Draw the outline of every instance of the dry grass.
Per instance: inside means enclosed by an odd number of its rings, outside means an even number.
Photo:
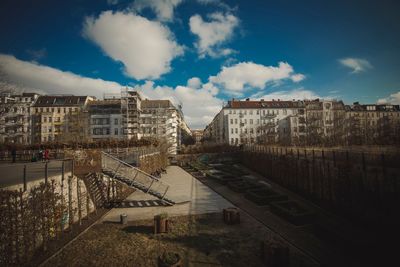
[[[260,246],[261,239],[266,237],[267,229],[252,219],[246,217],[240,225],[225,225],[222,221],[221,214],[212,214],[199,216],[186,216],[170,218],[170,230],[169,234],[153,235],[153,220],[131,222],[127,225],[113,224],[100,224],[96,225],[47,264],[47,266],[157,266],[157,257],[165,251],[177,252],[183,257],[185,266],[262,266]],[[297,262],[300,256],[292,252],[292,263]]]

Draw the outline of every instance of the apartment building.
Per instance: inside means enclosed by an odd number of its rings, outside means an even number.
[[[192,135],[194,139],[196,144],[200,144],[203,137],[203,135],[204,131],[202,130],[192,130]]]
[[[305,103],[302,101],[288,101],[274,100],[270,101],[258,100],[253,100],[247,99],[243,101],[231,99],[214,118],[212,122],[207,126],[204,132],[204,139],[212,142],[221,143],[228,143],[232,145],[236,145],[250,143],[271,143],[276,142],[280,139],[278,134],[280,130],[285,132],[292,128],[296,130],[288,133],[294,136],[289,136],[293,139],[295,135],[302,135],[304,131],[302,127],[305,121]],[[291,124],[282,122],[282,120],[286,119],[291,116],[296,116],[302,120],[291,121]]]
[[[87,110],[89,115],[89,120],[90,126],[89,133],[91,140],[110,139],[121,139],[125,137],[123,133],[124,128],[122,122],[123,117],[121,111],[121,99],[109,99],[105,98],[104,100],[96,100],[88,102],[87,106]]]
[[[381,105],[373,104],[362,104],[356,102],[351,105],[346,106],[346,119],[345,123],[346,131],[346,142],[349,144],[381,144],[400,143],[400,106],[398,105],[385,104]]]
[[[168,100],[150,100],[146,99],[141,102],[142,112],[140,116],[140,131],[142,137],[148,137],[166,140],[170,146],[169,151],[170,154],[177,154],[182,144],[182,141],[186,135],[190,135],[190,130],[185,121],[181,110],[177,108]]]
[[[35,102],[39,95],[35,93],[26,93],[18,94],[4,93],[0,95],[0,142],[6,143],[27,144],[31,144],[31,107]]]
[[[83,141],[88,139],[88,116],[85,110],[87,103],[94,98],[87,96],[57,95],[46,95],[44,96],[39,96],[36,101],[32,106],[31,112],[32,116],[32,142],[39,143],[53,141]]]
[[[309,100],[305,101],[306,107],[306,141],[308,145],[324,143],[342,143],[343,141],[345,129],[344,129],[346,113],[345,105],[342,101],[332,100],[326,100],[317,99],[313,100]]]
[[[123,135],[129,140],[133,139],[137,140],[141,138],[140,125],[140,116],[142,112],[141,101],[142,103],[142,98],[139,92],[131,90],[127,88],[121,91],[121,103],[122,125],[123,125],[122,130]]]

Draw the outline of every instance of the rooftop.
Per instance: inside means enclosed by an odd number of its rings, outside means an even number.
[[[65,95],[59,96],[55,96],[47,95],[45,96],[39,96],[37,100],[33,106],[36,107],[40,107],[61,106],[81,106],[85,104],[87,100],[91,99],[91,97],[87,96],[74,96],[70,95],[66,96]]]
[[[251,100],[247,99],[242,101],[240,100],[233,100],[235,99],[228,101],[227,106],[226,104],[225,108],[299,108],[304,107],[304,101],[284,101],[280,100],[264,101],[263,99],[259,100]]]

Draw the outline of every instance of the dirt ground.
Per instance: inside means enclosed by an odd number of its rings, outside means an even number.
[[[184,266],[264,266],[261,257],[261,240],[275,238],[265,227],[250,217],[241,213],[241,225],[226,225],[222,220],[222,214],[207,214],[209,215],[185,216],[169,218],[170,232],[166,234],[153,235],[153,220],[137,221],[131,222],[126,225],[111,223],[98,224],[94,226],[78,239],[67,247],[57,256],[48,262],[46,266],[157,266],[157,257],[165,251],[178,252],[183,258]],[[290,248],[290,258],[291,266],[313,266],[303,255]]]

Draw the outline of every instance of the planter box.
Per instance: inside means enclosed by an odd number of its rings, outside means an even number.
[[[238,181],[242,181],[242,179],[229,174],[224,174],[220,175],[217,175],[213,177],[220,183],[225,185],[230,182]]]
[[[249,190],[246,192],[245,197],[258,205],[267,205],[271,203],[272,202],[289,200],[287,196],[279,193],[268,188],[260,188],[262,189],[257,189]]]
[[[228,187],[232,190],[236,192],[244,192],[248,190],[259,188],[260,186],[258,183],[250,181],[240,180],[238,181],[228,182]]]
[[[293,201],[280,201],[278,202],[271,202],[270,205],[271,211],[287,220],[292,223],[296,225],[303,225],[309,223],[313,220],[315,216],[314,212],[301,205],[297,202]]]

